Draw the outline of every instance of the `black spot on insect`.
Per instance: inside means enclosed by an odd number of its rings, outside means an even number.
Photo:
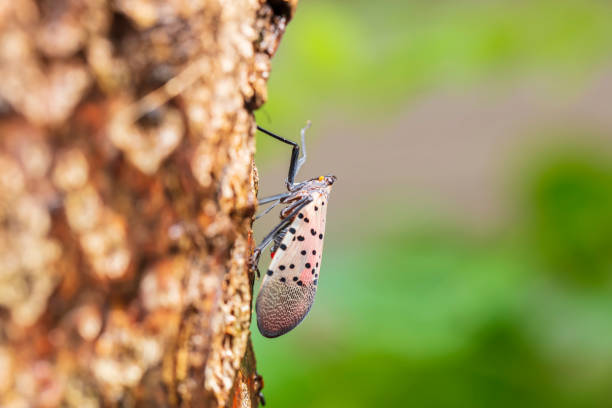
[[[296,232],[296,229],[292,227],[290,229],[289,227],[289,232],[293,234]]]
[[[314,229],[310,229],[312,230],[310,231],[313,236],[316,235],[316,231]]]
[[[268,270],[267,273],[268,276],[270,276],[274,273],[273,272],[272,270]]]
[[[298,286],[302,286],[303,284],[301,280],[297,282]]]
[[[326,205],[325,204],[325,202],[322,202],[322,206]]]
[[[304,216],[301,212],[300,214],[299,212],[298,217],[300,219],[304,218]]]
[[[305,266],[307,269],[311,267],[311,264],[310,263],[306,263]]]
[[[280,282],[285,282],[286,281],[285,277],[281,277],[280,280]]]
[[[315,274],[315,268],[312,268],[311,273],[311,274]]]
[[[323,239],[323,234],[319,234],[319,238],[322,239]]]
[[[290,264],[289,268],[292,269],[294,269],[295,265],[294,264]]]
[[[319,267],[319,263],[317,261],[316,266],[317,267]]]
[[[287,248],[288,247],[284,244],[282,244],[278,247],[282,250],[286,250]]]
[[[319,274],[317,274],[319,273],[315,274],[315,278],[318,278]]]
[[[293,278],[293,281],[297,281],[298,279],[297,275],[296,277],[295,275]]]
[[[318,207],[316,206],[314,206],[314,210],[317,211],[318,211]]]
[[[301,253],[301,255],[306,255],[307,251],[306,253],[306,250],[302,250]]]
[[[279,268],[281,271],[285,269],[285,266],[284,265],[280,265]]]
[[[312,255],[316,255],[316,250],[313,250],[312,253]]]
[[[309,223],[309,219],[308,218],[304,218],[304,222],[307,223]]]
[[[293,237],[292,241],[295,241],[296,239],[297,238]]]
[[[314,285],[317,285],[318,280],[316,279],[313,280]]]
[[[305,237],[304,239],[304,236],[299,236],[297,237],[298,241],[304,241]]]

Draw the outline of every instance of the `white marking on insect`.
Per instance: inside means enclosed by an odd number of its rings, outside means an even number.
[[[305,160],[305,153],[298,161],[299,151],[297,144],[258,127],[263,132],[277,139],[293,146],[291,161],[287,182],[288,192],[259,200],[260,204],[273,202],[271,208],[279,204],[288,205],[281,213],[281,223],[268,234],[257,247],[253,256],[252,265],[256,267],[262,250],[269,244],[275,242],[272,251],[272,261],[262,281],[256,304],[257,321],[260,332],[267,337],[276,337],[286,333],[298,325],[307,315],[313,303],[318,284],[325,230],[327,203],[332,186],[336,179],[333,175],[323,176],[294,184],[294,178],[299,168]],[[304,134],[310,123],[301,132],[304,147]]]

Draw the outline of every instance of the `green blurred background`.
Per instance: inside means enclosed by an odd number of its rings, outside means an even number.
[[[307,118],[314,122],[307,136],[309,160],[300,173],[302,179],[330,173],[338,176],[329,207],[325,254],[316,302],[306,320],[293,331],[277,339],[262,338],[253,319],[252,329],[259,371],[265,378],[264,392],[269,407],[361,407],[384,406],[445,407],[612,407],[612,3],[607,1],[344,1],[302,0],[276,55],[269,84],[269,101],[257,114],[257,123],[296,141]],[[262,196],[282,191],[289,155],[288,149],[258,134],[256,160],[260,171]],[[260,238],[278,219],[272,214],[255,225]]]

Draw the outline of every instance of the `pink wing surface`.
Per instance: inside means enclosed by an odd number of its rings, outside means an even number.
[[[321,263],[325,227],[327,203],[327,192],[313,193],[314,200],[300,211],[288,228],[285,236],[274,255],[273,259],[262,281],[256,304],[257,321],[260,332],[267,337],[276,337],[286,333],[298,325],[307,315],[313,303],[317,288]]]

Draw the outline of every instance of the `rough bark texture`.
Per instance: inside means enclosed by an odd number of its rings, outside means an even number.
[[[292,0],[170,0],[22,0],[0,2],[0,407],[106,406],[257,406],[258,382],[249,331],[253,278],[246,263],[252,249],[251,222],[256,204],[256,174],[253,162],[255,124],[251,112],[265,101],[270,59],[297,4]]]

